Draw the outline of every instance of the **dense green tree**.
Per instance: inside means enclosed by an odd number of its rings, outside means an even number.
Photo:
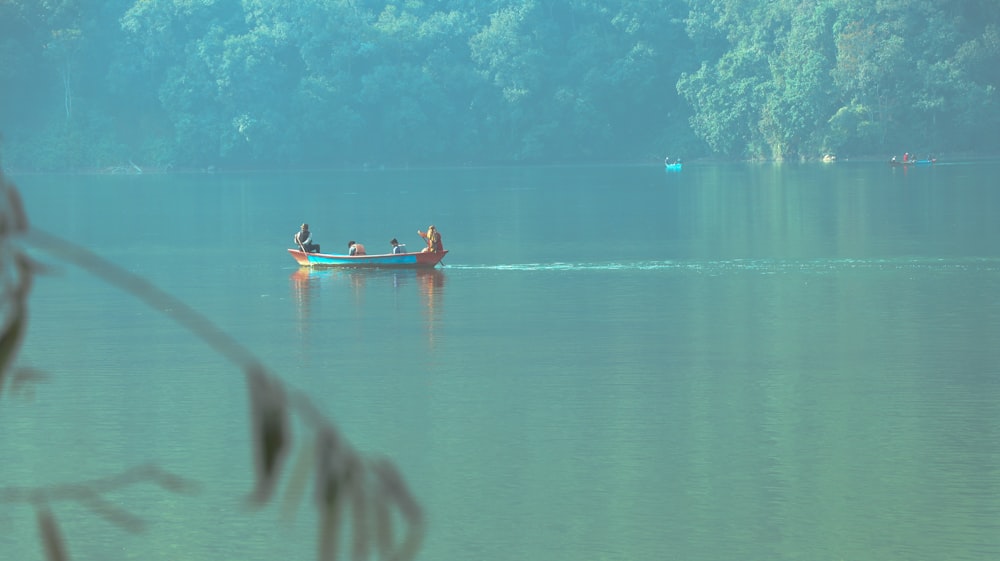
[[[31,15],[26,13],[26,4],[0,1],[0,122],[8,128],[17,129],[30,118],[24,108],[38,98],[39,92],[44,91],[44,81],[39,74],[32,70],[42,65],[41,50],[29,46],[40,44],[43,38],[44,28],[31,20]]]
[[[831,28],[836,16],[836,9],[831,3],[797,2],[790,6],[791,17],[788,32],[776,40],[776,51],[770,58],[769,67],[772,90],[764,103],[759,127],[764,141],[770,148],[772,158],[806,157],[825,152],[836,151],[836,147],[828,146],[824,136],[825,124],[835,106],[833,82],[829,70],[836,56],[835,47],[832,40]]]
[[[494,151],[506,148],[511,159],[537,158],[538,145],[530,129],[534,128],[530,109],[535,98],[540,97],[543,68],[543,53],[538,43],[541,38],[530,29],[530,16],[537,6],[533,0],[526,0],[502,7],[490,16],[489,23],[477,31],[469,40],[471,58],[477,70],[494,88],[479,98],[478,111],[482,112],[487,140],[486,145]]]
[[[469,0],[110,0],[97,6],[76,0],[53,2],[2,0],[0,6],[0,128],[4,133],[7,166],[48,169],[159,167],[263,167],[346,165],[414,165],[435,163],[642,160],[669,155],[716,155],[729,158],[813,158],[827,152],[882,154],[904,150],[997,150],[1000,113],[1000,6],[991,0],[909,0],[905,2],[846,0],[499,0],[486,4]]]
[[[942,118],[948,120],[958,134],[967,134],[974,146],[996,147],[997,133],[1000,128],[1000,100],[998,96],[1000,85],[1000,26],[992,24],[983,29],[982,34],[963,43],[956,50],[954,56],[938,64],[936,68],[944,109]]]
[[[764,117],[768,100],[777,95],[777,89],[772,75],[771,58],[775,56],[777,39],[786,33],[788,13],[765,3],[741,2],[733,0],[697,0],[692,3],[689,32],[703,31],[714,37],[723,37],[730,46],[715,61],[703,60],[700,68],[691,73],[683,73],[677,85],[678,90],[695,110],[690,123],[696,134],[707,141],[712,150],[728,157],[767,157],[772,151],[781,154],[781,147],[769,147],[760,126],[763,120],[769,137],[780,136],[774,117]],[[706,42],[695,38],[696,44]]]

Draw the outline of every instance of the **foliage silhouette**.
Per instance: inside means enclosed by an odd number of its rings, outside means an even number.
[[[353,532],[350,549],[353,559],[409,560],[416,556],[425,531],[422,511],[395,466],[385,458],[369,458],[356,451],[304,393],[290,390],[275,376],[267,371],[253,354],[194,309],[155,286],[78,245],[30,227],[16,188],[0,172],[0,268],[2,325],[0,333],[0,400],[9,379],[12,392],[23,392],[27,386],[48,376],[32,368],[14,368],[14,361],[24,339],[32,277],[47,271],[26,252],[29,247],[78,267],[128,293],[173,319],[242,370],[248,391],[256,484],[249,497],[251,505],[260,506],[271,501],[293,441],[291,417],[295,416],[310,434],[305,436],[287,486],[283,504],[287,512],[295,508],[303,496],[311,471],[320,526],[318,530],[318,560],[334,560],[341,549],[338,536],[341,526],[349,523]],[[69,559],[69,554],[52,507],[58,503],[72,501],[126,532],[142,532],[144,521],[105,498],[106,493],[140,483],[152,483],[171,493],[189,493],[197,488],[196,483],[152,465],[140,465],[100,480],[34,487],[0,487],[0,505],[22,503],[34,507],[43,548],[50,561]],[[391,525],[396,516],[406,523],[402,532],[396,533]]]

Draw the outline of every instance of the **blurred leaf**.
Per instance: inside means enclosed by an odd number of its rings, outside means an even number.
[[[0,336],[0,395],[2,393],[4,377],[13,361],[16,355],[21,340],[24,333],[26,322],[26,315],[24,305],[15,305],[12,318]]]
[[[380,556],[383,558],[389,558],[393,547],[393,532],[392,515],[389,502],[380,498],[375,501],[374,507],[375,509],[375,528],[376,542]]]
[[[323,508],[320,513],[320,528],[318,540],[319,544],[318,551],[318,561],[334,561],[337,557],[337,550],[339,538],[339,531],[341,523],[340,508],[330,507],[332,508]]]
[[[28,227],[28,222],[27,217],[24,211],[19,192],[13,185],[6,182],[0,174],[0,186],[6,191],[8,211],[9,211],[10,224],[7,223],[8,215],[3,215],[0,224],[0,236],[8,236],[17,233],[22,233],[26,231]]]
[[[372,468],[378,478],[381,491],[399,507],[401,513],[408,523],[408,533],[392,558],[399,560],[406,560],[415,558],[422,542],[424,526],[422,511],[412,496],[396,467],[389,460],[381,459],[373,463]]]
[[[65,561],[69,559],[57,524],[54,517],[51,512],[47,507],[41,506],[37,508],[37,521],[43,545],[45,549],[48,561]]]
[[[368,559],[371,549],[370,545],[371,539],[370,521],[368,516],[369,498],[365,492],[363,468],[360,458],[354,456],[349,459],[346,476],[347,492],[351,501],[353,534],[352,539],[352,558],[356,561]]]
[[[33,368],[24,367],[15,369],[11,375],[11,392],[22,397],[26,397],[33,396],[34,390],[34,386],[41,382],[45,381],[49,378],[48,374],[40,370]],[[2,380],[2,374],[0,374],[0,380]]]
[[[275,486],[282,461],[287,454],[290,433],[285,394],[281,385],[273,381],[261,370],[254,367],[248,369],[247,373],[251,403],[251,422],[257,477],[257,484],[253,496],[253,501],[260,504],[269,500]]]
[[[316,457],[316,502],[321,509],[333,506],[339,501],[339,487],[344,467],[343,453],[339,437],[333,429],[328,427],[322,427],[317,434]]]
[[[345,466],[344,450],[339,437],[331,427],[321,427],[317,435],[316,462],[316,499],[321,521],[319,537],[319,561],[329,561],[336,559],[342,508],[342,488]]]
[[[308,483],[309,473],[315,461],[315,445],[307,443],[300,447],[296,456],[292,470],[289,477],[283,503],[283,514],[288,519],[294,519],[295,512],[302,500]]]

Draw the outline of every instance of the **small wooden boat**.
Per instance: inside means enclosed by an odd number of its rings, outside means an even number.
[[[447,255],[448,251],[369,255],[341,255],[317,253],[307,253],[297,249],[288,249],[288,251],[300,266],[306,267],[387,268],[433,268]]]

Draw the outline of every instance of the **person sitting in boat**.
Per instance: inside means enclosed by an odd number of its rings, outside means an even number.
[[[300,231],[293,236],[294,243],[304,252],[311,253],[320,253],[320,246],[312,242],[309,226],[306,222],[301,225]]]
[[[428,246],[421,251],[423,252],[439,252],[443,251],[443,245],[440,233],[436,229],[434,225],[430,225],[426,233],[419,230],[417,231],[418,235],[425,239]]]
[[[910,156],[908,152],[905,152],[902,160],[904,164],[907,163],[909,163],[910,159]]]
[[[348,241],[349,255],[353,256],[357,255],[358,256],[366,255],[366,251],[364,245],[353,240]]]
[[[400,244],[396,238],[393,238],[390,242],[392,249],[392,254],[402,254],[406,252],[405,244]]]
[[[669,156],[666,156],[664,160],[664,164],[667,165],[671,165],[675,163],[677,163],[674,159]]]

